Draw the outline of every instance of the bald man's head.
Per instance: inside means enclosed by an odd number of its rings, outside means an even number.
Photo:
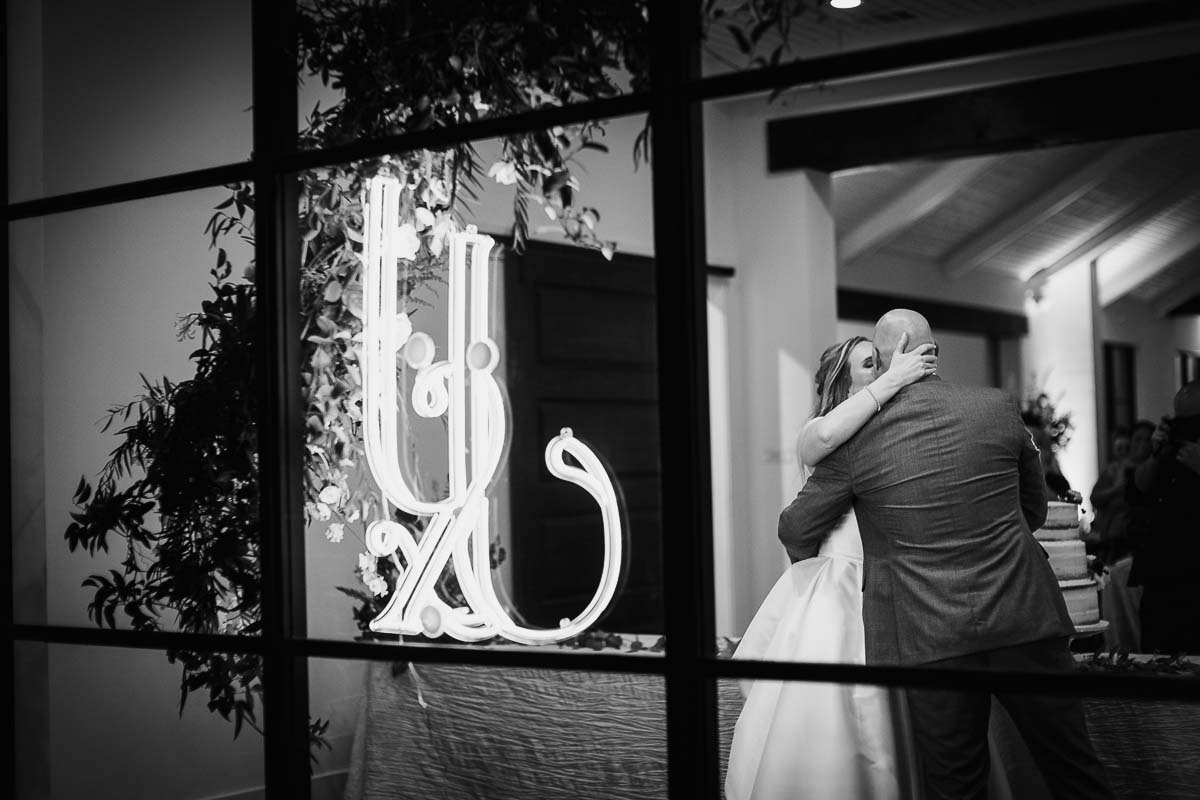
[[[884,314],[877,322],[874,331],[873,343],[879,353],[881,365],[884,370],[889,369],[893,352],[903,334],[908,334],[905,352],[934,341],[929,324],[923,315],[908,309],[894,309]]]

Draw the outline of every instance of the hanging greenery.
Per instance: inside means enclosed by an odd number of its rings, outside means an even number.
[[[210,297],[180,321],[179,337],[197,340],[192,377],[180,382],[146,379],[134,400],[110,409],[103,430],[114,430],[118,443],[94,480],[80,479],[65,537],[70,550],[123,553],[119,568],[87,578],[89,617],[99,626],[239,635],[261,634],[254,263],[237,268],[223,245],[232,237],[254,245],[253,186],[235,183],[204,227],[214,254]],[[616,243],[600,238],[601,211],[582,203],[575,158],[586,149],[605,152],[603,120],[504,136],[499,158],[486,166],[471,143],[314,169],[300,175],[300,277],[303,347],[302,387],[306,405],[304,464],[305,521],[332,541],[355,536],[382,511],[379,496],[364,471],[357,337],[362,328],[361,239],[363,186],[382,171],[402,179],[401,216],[408,243],[405,295],[411,310],[421,304],[419,288],[438,284],[445,269],[447,235],[461,228],[485,180],[513,189],[512,246],[523,249],[533,212],[557,224],[567,240],[611,258]],[[342,95],[333,106],[312,108],[298,145],[311,149],[647,90],[649,0],[580,4],[535,0],[324,0],[298,4],[298,69]],[[263,687],[258,657],[174,650],[167,658],[182,665],[180,712],[192,692],[207,692],[209,710],[233,722],[236,737],[245,725],[259,731],[257,708]],[[786,35],[789,17],[777,3],[706,4],[703,25],[726,24],[740,43],[756,44],[774,24]],[[360,554],[357,567],[363,586],[342,589],[359,601],[352,614],[364,635],[396,573],[391,561]],[[634,164],[649,158],[649,127],[634,142]],[[327,721],[310,721],[312,749],[323,747]],[[458,589],[448,573],[439,590],[452,601]],[[420,536],[419,520],[397,516]],[[780,51],[750,65],[778,63]],[[505,555],[493,546],[493,566]]]
[[[237,275],[224,244],[230,236],[254,244],[254,194],[249,184],[237,184],[204,228],[215,254],[210,297],[181,321],[179,336],[198,340],[191,378],[178,382],[146,379],[133,401],[111,409],[103,430],[114,430],[118,443],[94,480],[80,479],[66,538],[70,550],[122,552],[119,568],[88,578],[90,618],[100,626],[240,635],[261,634],[259,535],[254,263],[245,264]],[[300,175],[302,386],[306,403],[304,462],[305,520],[333,542],[360,531],[382,508],[372,481],[365,478],[361,436],[361,379],[356,338],[362,329],[361,238],[363,184],[384,171],[403,180],[402,228],[409,236],[406,300],[419,306],[419,288],[442,280],[448,234],[460,229],[484,180],[513,188],[513,247],[522,249],[534,208],[561,227],[565,239],[611,256],[615,243],[599,238],[600,211],[582,204],[574,160],[583,150],[603,150],[604,123],[597,121],[505,137],[498,160],[485,167],[471,144],[315,169]],[[313,108],[300,147],[313,148],[617,95],[622,75],[634,91],[645,88],[647,0],[618,4],[567,4],[552,2],[453,2],[330,0],[298,6],[300,71],[343,94],[329,109]],[[258,657],[173,651],[167,656],[182,666],[180,712],[191,692],[207,692],[208,708],[234,723],[235,737],[245,725],[258,730],[257,706],[263,687]],[[388,561],[360,554],[358,568],[365,587],[346,590],[360,601],[353,614],[361,630],[377,612],[395,569]],[[310,741],[319,749],[328,722],[310,722]],[[645,158],[648,130],[638,140],[635,158]],[[449,596],[456,591],[451,574],[441,589]],[[418,520],[405,520],[419,536]],[[494,547],[493,564],[505,555]]]

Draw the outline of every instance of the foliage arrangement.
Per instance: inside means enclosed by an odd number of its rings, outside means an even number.
[[[1051,444],[1051,449],[1056,452],[1063,450],[1069,442],[1075,426],[1072,420],[1070,411],[1060,412],[1046,392],[1037,391],[1031,397],[1027,398],[1022,409],[1022,421],[1032,430],[1040,430],[1045,432],[1046,438]]]
[[[65,537],[70,550],[123,553],[119,568],[87,578],[89,617],[99,626],[256,636],[261,630],[259,535],[254,263],[245,264],[238,275],[224,244],[231,236],[253,245],[254,201],[252,185],[234,184],[204,228],[215,256],[210,297],[180,321],[179,336],[199,340],[189,380],[148,379],[130,402],[110,409],[103,430],[115,430],[118,443],[94,480],[80,479]],[[381,513],[381,502],[364,470],[357,340],[363,318],[360,261],[363,186],[376,173],[400,178],[407,283],[401,290],[411,312],[420,308],[419,289],[442,281],[448,234],[460,229],[484,179],[513,189],[512,247],[523,249],[534,209],[558,226],[567,240],[611,257],[616,243],[599,237],[600,211],[580,202],[576,158],[586,150],[606,151],[601,120],[509,135],[487,170],[469,142],[435,152],[415,152],[311,170],[299,176],[303,334],[302,387],[306,401],[304,480],[306,522],[336,543]],[[647,1],[580,4],[535,0],[367,0],[324,0],[298,4],[298,69],[342,94],[335,105],[312,109],[298,144],[309,149],[511,114],[647,89]],[[246,726],[256,730],[262,666],[255,656],[173,651],[167,657],[182,666],[180,712],[191,692],[207,692],[209,709],[233,723],[235,737]],[[785,36],[804,3],[760,0],[731,7],[707,2],[704,25],[727,24],[747,55],[773,25]],[[397,573],[392,562],[362,554],[357,567],[364,588],[342,589],[359,601],[353,617],[365,635]],[[634,142],[634,164],[649,158],[649,127]],[[310,741],[320,748],[328,722],[311,720]],[[573,647],[620,646],[604,635],[572,643]],[[440,588],[450,600],[457,590],[451,573]],[[777,64],[783,51],[777,50],[752,65]],[[503,550],[493,547],[493,565],[504,559]],[[419,520],[402,518],[420,536]]]
[[[740,64],[730,62],[725,65],[737,69],[752,67],[763,68],[778,65],[787,55],[794,55],[791,45],[791,35],[794,28],[801,24],[824,24],[829,18],[827,2],[817,0],[705,0],[702,18],[702,36],[704,41],[711,40],[713,28],[721,28],[730,35],[746,63]],[[772,100],[784,90],[780,89],[771,94]],[[711,56],[721,57],[710,49]]]
[[[1200,663],[1184,654],[1162,655],[1156,654],[1150,658],[1134,658],[1129,652],[1122,650],[1115,650],[1108,652],[1096,652],[1077,662],[1077,669],[1082,672],[1123,673],[1141,675],[1160,675],[1193,678],[1200,678]]]
[[[179,336],[199,339],[190,380],[146,380],[134,400],[110,410],[104,430],[114,428],[119,442],[93,483],[81,478],[66,539],[71,550],[124,552],[120,568],[88,578],[90,618],[102,626],[157,630],[254,635],[261,631],[256,380],[254,357],[255,284],[252,261],[238,275],[223,243],[232,236],[253,245],[254,201],[252,186],[238,184],[215,210],[205,230],[215,254],[210,297],[181,321]],[[311,148],[615,95],[622,90],[614,75],[623,70],[635,91],[645,86],[647,1],[584,5],[504,0],[439,3],[417,0],[328,0],[299,6],[299,69],[343,94],[333,107],[313,109],[299,144]],[[469,143],[436,152],[416,152],[311,170],[300,176],[301,296],[306,411],[304,481],[306,522],[337,542],[380,513],[380,501],[364,472],[357,340],[363,317],[360,260],[362,187],[375,174],[388,173],[402,180],[402,232],[406,234],[407,285],[400,288],[411,311],[420,308],[419,287],[438,284],[445,269],[447,236],[460,227],[484,177],[479,155]],[[591,122],[508,136],[485,178],[514,189],[512,246],[522,248],[535,206],[561,229],[566,239],[611,257],[615,243],[598,238],[600,211],[579,203],[575,159],[583,150],[603,150],[604,123]],[[191,692],[207,691],[209,709],[232,721],[235,737],[246,725],[256,730],[262,668],[256,657],[173,651],[168,657],[182,666],[180,711]],[[391,562],[362,554],[357,569],[366,589],[345,589],[361,602],[354,614],[361,630],[377,612],[396,571]],[[309,739],[319,748],[327,722],[312,720]],[[646,157],[648,131],[642,131],[634,157]],[[452,575],[442,590],[454,594]],[[504,556],[494,547],[493,564]]]

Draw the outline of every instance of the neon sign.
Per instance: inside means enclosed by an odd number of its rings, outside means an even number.
[[[364,207],[364,276],[363,387],[364,434],[368,465],[384,496],[385,518],[369,524],[365,541],[371,556],[392,558],[400,574],[384,609],[370,624],[371,630],[406,635],[451,636],[462,641],[478,641],[497,636],[522,644],[546,644],[576,636],[596,622],[616,593],[622,562],[622,533],[618,499],[609,475],[597,455],[566,427],[545,448],[545,465],[554,476],[586,489],[598,505],[603,519],[604,557],[600,581],[589,603],[577,617],[563,619],[557,629],[528,628],[515,622],[499,601],[491,576],[488,490],[499,469],[507,433],[504,396],[494,375],[501,353],[491,334],[489,253],[495,241],[471,227],[450,234],[446,359],[435,361],[436,345],[429,333],[415,330],[397,300],[398,264],[412,253],[411,228],[402,231],[399,221],[400,182],[393,177],[377,176],[370,181]],[[424,418],[445,418],[449,464],[448,497],[438,500],[420,499],[403,476],[398,415],[401,401],[397,365],[400,358],[417,371],[410,398],[413,411]],[[449,562],[468,606],[452,608],[435,592],[436,583]],[[388,504],[429,519],[419,542],[408,528],[389,519]]]

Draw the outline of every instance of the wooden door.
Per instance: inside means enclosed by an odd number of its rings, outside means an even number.
[[[655,320],[654,263],[650,258],[618,254],[609,263],[594,251],[530,242],[524,255],[505,253],[504,270],[506,332],[504,373],[512,408],[510,470],[511,500],[510,557],[514,603],[529,623],[549,627],[582,611],[598,585],[603,551],[602,524],[597,505],[583,489],[552,477],[544,465],[544,447],[562,428],[568,427],[606,462],[623,501],[623,526],[626,532],[624,579],[607,616],[596,626],[610,632],[649,633],[662,632],[661,526]]]

